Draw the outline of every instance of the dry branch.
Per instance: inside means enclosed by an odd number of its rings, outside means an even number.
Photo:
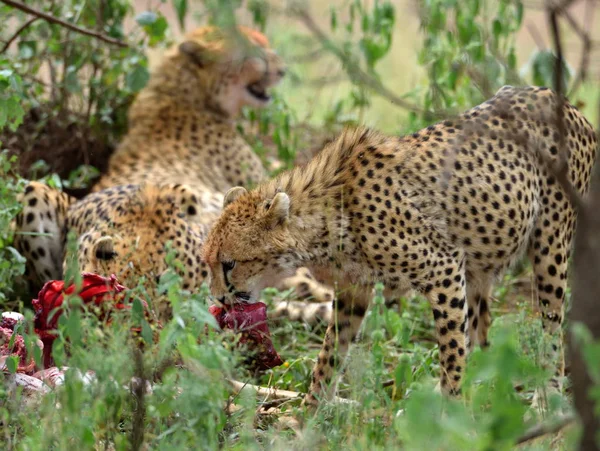
[[[20,26],[6,43],[0,51],[0,54],[4,53],[23,31],[27,28],[34,22],[40,18],[38,17],[33,17]]]
[[[80,34],[87,35],[108,43],[122,47],[128,47],[128,44],[122,41],[112,38],[100,33],[83,28],[63,20],[19,2],[11,0],[0,0],[3,3],[14,8],[22,11],[51,23],[56,24]]]
[[[259,396],[274,399],[284,399],[288,400],[293,399],[300,399],[304,396],[301,393],[292,391],[274,389],[276,388],[263,387],[234,380],[228,380],[233,389],[234,394],[238,394],[245,390],[249,390],[255,392]]]
[[[516,444],[518,445],[530,441],[548,434],[556,433],[575,421],[575,417],[572,415],[565,415],[545,424],[540,424],[533,427],[527,430],[522,436],[517,439]]]
[[[568,179],[566,165],[557,167],[557,176],[561,175],[560,182],[572,201],[579,201],[577,223],[574,248],[572,302],[569,318],[571,324],[581,323],[586,326],[596,340],[600,338],[600,318],[597,314],[597,297],[600,292],[600,280],[597,276],[597,270],[600,263],[600,242],[597,238],[597,232],[600,226],[600,166],[596,160],[585,205]],[[568,341],[573,395],[576,410],[583,427],[578,449],[582,451],[591,451],[600,449],[596,438],[600,422],[595,412],[595,404],[589,395],[591,389],[594,385],[583,355],[582,343],[574,343],[573,337]],[[562,108],[564,101],[562,97],[562,48],[557,19],[559,14],[567,17],[566,8],[573,0],[566,0],[561,3],[548,4],[547,11],[553,37],[556,56],[555,79],[556,88],[559,99],[556,115],[559,138],[562,145],[558,148],[564,153],[564,145],[566,138]],[[572,197],[574,191],[578,196]]]
[[[568,156],[567,157],[566,141],[567,133],[565,123],[564,109],[566,105],[566,99],[563,92],[563,65],[564,61],[559,27],[558,26],[558,16],[571,1],[564,2],[564,4],[549,8],[548,14],[555,52],[554,83],[554,88],[556,96],[555,124],[558,132],[559,140],[557,144],[558,150],[557,163],[548,163],[561,186],[567,195],[574,208],[581,211],[583,204],[583,200],[569,179]],[[540,156],[545,156],[545,152],[540,152]]]
[[[228,380],[233,390],[234,394],[238,394],[245,390],[249,390],[253,392],[258,396],[266,398],[263,400],[266,401],[270,398],[277,400],[282,400],[287,401],[303,399],[305,395],[302,393],[286,390],[274,389],[276,388],[263,387],[234,380]],[[356,401],[335,396],[332,402],[343,404],[354,404]]]

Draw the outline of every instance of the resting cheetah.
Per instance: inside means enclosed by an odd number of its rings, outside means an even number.
[[[506,86],[491,99],[452,120],[442,122],[405,137],[388,137],[366,129],[347,130],[333,143],[325,147],[307,166],[289,171],[249,192],[235,187],[224,196],[227,205],[209,235],[203,253],[211,271],[211,293],[222,302],[232,303],[240,294],[255,300],[259,289],[303,266],[329,271],[341,290],[336,301],[337,322],[330,322],[314,371],[307,403],[316,403],[324,385],[330,382],[337,359],[332,355],[335,347],[344,356],[366,313],[375,282],[383,282],[386,296],[410,289],[420,291],[429,300],[435,320],[441,367],[441,388],[446,395],[459,393],[468,352],[475,344],[486,345],[490,321],[490,294],[493,282],[522,254],[528,250],[535,274],[545,330],[551,334],[560,331],[567,278],[567,262],[577,216],[552,172],[539,159],[555,160],[562,151],[568,158],[569,178],[579,193],[586,193],[596,150],[595,130],[575,108],[566,102],[562,111],[567,132],[565,148],[558,149],[559,137],[555,128],[556,95],[546,88],[517,88]]]
[[[269,88],[279,83],[285,72],[284,64],[278,55],[271,49],[265,35],[240,26],[238,40],[231,36],[231,32],[212,27],[202,27],[186,35],[182,43],[173,47],[152,73],[149,83],[139,94],[129,111],[128,132],[110,159],[108,170],[95,187],[95,191],[118,185],[152,183],[156,185],[169,184],[186,184],[198,193],[207,192],[223,193],[232,186],[256,184],[265,177],[266,173],[259,158],[238,132],[234,121],[243,106],[263,107],[270,102]]]

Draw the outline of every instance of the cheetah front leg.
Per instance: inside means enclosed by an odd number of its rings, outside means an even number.
[[[554,229],[539,227],[534,234],[531,244],[529,253],[537,285],[537,294],[542,316],[542,324],[546,341],[544,348],[545,367],[551,366],[554,371],[554,376],[550,381],[550,390],[560,392],[564,375],[564,356],[562,330],[563,310],[564,299],[567,286],[568,252],[570,245],[566,228],[568,217],[558,221]]]
[[[488,332],[492,321],[490,309],[492,284],[485,284],[485,286],[472,286],[470,283],[467,289],[468,312],[467,314],[468,318],[469,352],[473,350],[474,346],[478,345],[484,348],[489,347],[488,336]]]
[[[465,282],[464,265],[456,263],[447,265],[439,277],[428,280],[424,292],[431,305],[435,322],[436,336],[439,348],[439,354],[441,369],[440,383],[443,394],[455,395],[459,394],[462,383],[462,379],[465,368],[467,353],[469,348],[467,314],[467,300]]]
[[[368,308],[372,295],[373,286],[355,286],[342,289],[334,301],[334,311],[325,335],[324,341],[312,374],[312,381],[307,395],[304,400],[305,404],[315,406],[323,398],[327,398],[331,396],[330,390],[333,375],[335,367],[339,367],[347,353],[350,343],[356,336]]]

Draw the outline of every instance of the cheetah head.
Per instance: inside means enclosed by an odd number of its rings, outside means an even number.
[[[187,212],[180,207],[179,190],[168,187],[160,188],[145,186],[137,191],[129,193],[126,197],[122,195],[109,203],[114,207],[108,212],[109,220],[98,219],[92,227],[79,237],[77,256],[80,270],[108,276],[114,273],[124,285],[134,289],[141,280],[146,291],[151,298],[155,297],[157,283],[162,274],[172,265],[181,275],[184,288],[193,290],[199,288],[203,280],[203,267],[200,254],[203,236],[188,223]]]
[[[285,67],[279,56],[271,49],[265,36],[254,30],[242,27],[232,30],[224,30],[213,27],[202,27],[188,34],[183,42],[172,50],[171,57],[182,61],[195,75],[190,82],[198,85],[188,87],[203,91],[206,96],[206,102],[210,108],[218,110],[234,118],[244,106],[262,107],[270,102],[269,88],[279,83],[285,72]],[[166,65],[171,64],[167,58]]]
[[[224,198],[224,210],[209,234],[203,250],[204,260],[209,267],[211,292],[215,299],[222,303],[231,304],[238,302],[255,302],[264,288],[277,285],[285,278],[293,275],[301,260],[297,253],[298,246],[289,229],[290,199],[286,193],[280,192],[268,194],[256,190],[249,193],[243,188],[238,187],[230,189]]]

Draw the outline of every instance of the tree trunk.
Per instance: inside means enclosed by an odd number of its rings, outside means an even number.
[[[600,339],[600,304],[599,300],[600,292],[600,165],[596,162],[586,207],[579,212],[574,251],[574,268],[572,298],[572,306],[569,320],[571,325],[577,322],[583,323],[591,332],[595,340]],[[579,447],[580,451],[589,451],[600,450],[596,437],[600,432],[600,420],[594,413],[594,403],[589,394],[593,384],[588,373],[579,344],[574,342],[573,338],[569,333],[568,346],[575,407],[583,426],[583,431]]]

